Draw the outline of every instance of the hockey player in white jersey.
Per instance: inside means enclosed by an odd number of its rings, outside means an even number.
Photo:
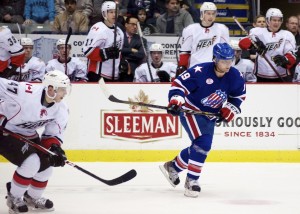
[[[195,23],[188,26],[183,30],[182,37],[182,44],[181,48],[179,52],[180,53],[177,72],[177,76],[188,68],[200,63],[207,62],[211,62],[213,58],[213,48],[216,43],[229,43],[229,31],[227,27],[223,24],[217,23],[214,22],[216,18],[217,14],[217,8],[215,4],[211,2],[203,2],[200,8],[200,23]]]
[[[11,80],[0,78],[0,125],[4,127],[12,132],[17,133],[57,154],[58,155],[51,155],[41,152],[24,142],[6,133],[1,131],[0,136],[0,154],[12,163],[17,166],[12,179],[7,185],[7,204],[9,208],[9,213],[25,213],[31,209],[43,211],[50,211],[54,209],[53,202],[43,197],[42,196],[48,181],[52,173],[53,167],[57,167],[64,166],[66,158],[65,153],[61,146],[63,142],[63,137],[68,119],[68,108],[63,100],[70,90],[70,80],[63,72],[55,70],[45,74],[42,84],[33,85],[27,82],[18,82]],[[40,128],[45,128],[40,138],[36,130]]]
[[[16,69],[23,64],[25,56],[23,47],[22,47],[12,33],[9,28],[0,26],[0,77],[7,78],[11,77],[12,75],[16,74]]]
[[[237,40],[231,40],[230,46],[233,48],[235,52],[235,56],[233,64],[233,67],[239,70],[245,81],[246,82],[256,82],[257,80],[256,76],[254,74],[254,63],[250,60],[241,58],[242,52],[242,51],[238,44],[239,44],[239,41]]]
[[[77,57],[70,57],[70,52],[72,47],[70,42],[68,42],[67,46],[67,50],[65,50],[65,46],[66,40],[64,38],[57,40],[56,46],[58,50],[58,55],[59,55],[57,59],[53,59],[48,61],[46,67],[46,72],[52,71],[55,70],[59,70],[65,73],[66,71],[67,76],[70,78],[71,82],[86,82],[87,80],[87,68],[86,63],[79,58]],[[66,68],[67,65],[67,70]]]
[[[25,52],[25,59],[23,64],[16,70],[17,72],[18,73],[9,78],[10,79],[18,81],[37,82],[41,82],[44,76],[46,66],[43,60],[34,56],[33,57],[33,52],[34,44],[32,39],[30,38],[25,38],[25,37],[20,39],[20,44],[22,45]]]
[[[290,74],[289,70],[296,62],[296,57],[294,54],[296,50],[296,43],[294,35],[290,32],[286,30],[282,30],[281,27],[283,20],[283,14],[279,9],[275,8],[269,8],[266,14],[266,18],[267,28],[263,28],[257,27],[250,30],[250,34],[239,42],[239,45],[241,48],[246,50],[256,46],[257,52],[259,54],[256,59],[256,64],[257,64],[255,72],[254,72],[257,77],[257,82],[283,82],[281,80],[290,81]],[[272,64],[276,71],[269,65],[266,59]],[[255,46],[253,44],[254,41]]]
[[[149,65],[149,67],[148,68],[148,63],[144,63],[139,66],[135,71],[134,83],[135,82],[169,82],[175,77],[177,65],[171,62],[162,62],[163,52],[163,48],[161,44],[160,44],[155,43],[150,46],[150,54],[152,61]],[[149,69],[151,70],[152,77],[151,77]]]
[[[118,27],[116,29],[116,46],[114,46],[114,40],[115,32],[114,28],[116,21],[116,6],[115,2],[111,1],[104,1],[101,7],[102,14],[104,21],[99,22],[92,26],[85,40],[84,44],[83,51],[85,55],[88,59],[88,79],[92,82],[96,82],[102,77],[107,81],[118,81],[119,77],[120,50],[122,49],[124,41],[124,34],[122,30]],[[113,70],[113,62],[115,59],[115,65]]]

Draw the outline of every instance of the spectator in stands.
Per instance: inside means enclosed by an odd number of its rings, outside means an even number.
[[[23,16],[24,10],[25,0],[17,0],[13,1],[7,0],[2,0],[4,1],[0,1],[0,22],[9,23],[14,23],[23,24],[24,20]]]
[[[25,5],[24,14],[25,20],[24,25],[34,24],[38,23],[39,24],[53,24],[55,16],[55,12],[54,1],[44,0],[26,0]]]
[[[201,20],[199,20],[200,15],[199,12],[193,5],[189,4],[189,1],[187,0],[179,0],[180,4],[180,6],[181,8],[187,10],[185,11],[189,12],[192,17],[194,22],[197,23]]]
[[[159,17],[158,18],[156,22],[156,26],[158,30],[159,33],[168,33],[181,35],[184,28],[193,23],[193,19],[191,15],[185,10],[180,8],[179,0],[166,0],[166,4],[167,12],[163,14]]]
[[[175,63],[169,62],[164,62],[162,61],[163,53],[163,48],[161,44],[153,43],[150,47],[151,64],[147,62],[142,64],[135,70],[134,82],[169,82],[175,77],[177,65]]]
[[[58,33],[62,33],[67,34],[68,30],[70,26],[72,28],[72,32],[76,34],[83,33],[83,34],[88,32],[88,25],[89,21],[88,18],[79,11],[76,10],[76,0],[65,0],[65,4],[66,10],[61,13],[55,17],[54,23],[52,27],[53,28],[53,32]]]
[[[34,44],[32,39],[27,37],[26,39],[25,37],[20,39],[20,43],[23,47],[25,52],[25,59],[23,64],[15,71],[19,72],[8,79],[12,79],[17,81],[36,82],[41,82],[43,79],[45,72],[46,65],[45,64],[43,60],[34,56],[33,55]]]
[[[250,34],[239,42],[239,46],[243,49],[248,49],[254,46],[259,54],[256,59],[256,64],[257,64],[255,73],[257,77],[257,82],[275,82],[290,81],[290,74],[289,70],[296,62],[296,57],[294,53],[296,49],[296,45],[295,38],[291,32],[285,30],[281,30],[281,26],[283,21],[283,14],[279,9],[275,8],[270,8],[266,14],[266,18],[267,28],[256,27],[250,30]],[[269,63],[272,65],[271,67]]]
[[[155,26],[151,24],[147,24],[147,23],[146,19],[147,21],[146,10],[143,8],[142,8],[138,10],[138,13],[137,17],[140,24],[141,28],[142,31],[144,36],[150,35],[154,33],[157,33],[157,30]]]
[[[56,46],[58,50],[58,57],[59,58],[48,61],[46,68],[46,72],[54,71],[55,70],[64,71],[65,73],[69,78],[71,82],[86,82],[87,80],[87,67],[85,62],[84,62],[80,59],[76,57],[70,57],[71,44],[69,41],[67,45],[67,50],[65,49],[65,45],[66,41],[63,37],[63,39],[59,39],[56,44]]]
[[[103,21],[103,18],[101,12],[101,6],[103,2],[103,0],[94,0],[92,1],[93,7],[93,11],[91,15],[90,16],[90,21],[89,25],[92,26],[98,22]]]
[[[122,56],[120,66],[121,64],[120,71],[120,81],[131,82],[133,81],[135,69],[142,63],[145,56],[144,50],[142,45],[141,38],[137,33],[137,25],[138,19],[135,17],[127,17],[126,21],[125,22],[125,30],[124,45],[121,51]],[[144,45],[146,45],[148,41],[144,40]],[[127,62],[127,67],[126,65]]]
[[[80,11],[84,15],[87,17],[90,17],[92,15],[93,9],[93,5],[92,0],[77,0],[76,3],[76,10]],[[56,13],[57,15],[64,12],[66,10],[66,6],[64,2],[64,0],[55,0],[55,7]]]
[[[127,10],[127,16],[137,16],[139,10],[143,8],[144,9],[146,10],[147,19],[147,23],[155,25],[156,21],[156,19],[160,16],[160,12],[154,0],[146,0],[148,1],[142,0],[130,0],[128,1]]]

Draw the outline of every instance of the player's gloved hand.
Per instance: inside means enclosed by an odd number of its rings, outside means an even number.
[[[227,102],[225,106],[221,108],[220,112],[221,118],[216,122],[222,122],[220,121],[225,120],[226,122],[230,122],[234,117],[235,115],[240,113],[240,112],[239,108],[229,102]]]
[[[109,59],[115,59],[119,58],[119,53],[120,49],[119,51],[118,47],[113,47],[112,45],[112,47],[101,49],[100,50],[100,56],[103,61],[105,61]]]
[[[58,145],[56,144],[54,144],[50,147],[50,151],[54,152],[57,155],[51,155],[50,160],[50,162],[51,166],[56,167],[61,167],[59,166],[63,167],[65,165],[65,161],[67,160],[64,150]]]
[[[284,68],[286,68],[287,65],[290,64],[290,63],[286,57],[281,55],[277,55],[273,57],[273,59],[274,63],[278,66],[280,66]]]
[[[254,38],[256,38],[255,45],[256,47],[255,48],[258,54],[263,55],[264,55],[267,50],[267,49],[264,43],[257,37]]]
[[[184,66],[178,66],[176,70],[176,77],[177,77],[182,73],[188,69]]]
[[[170,82],[170,76],[166,71],[162,70],[158,70],[157,73],[158,76],[160,80],[160,82]]]
[[[176,95],[172,96],[172,97],[169,102],[168,107],[167,113],[174,115],[172,116],[176,116],[180,115],[181,106],[184,105],[185,101],[186,100],[182,97],[177,95]]]
[[[8,78],[14,75],[19,75],[19,72],[16,71],[18,67],[14,65],[10,65],[12,66],[6,68],[1,72],[0,73],[0,77],[3,78]]]

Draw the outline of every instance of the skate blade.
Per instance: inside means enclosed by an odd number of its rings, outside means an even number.
[[[51,212],[55,210],[54,208],[46,209],[44,209],[32,207],[29,206],[28,209],[29,207],[29,212],[32,213],[44,213]]]
[[[160,165],[159,167],[161,171],[167,180],[171,185],[171,186],[175,188],[176,186],[169,178],[168,172],[166,170],[163,165]]]
[[[197,198],[199,196],[199,192],[195,191],[191,191],[187,189],[186,189],[184,194],[186,197]]]

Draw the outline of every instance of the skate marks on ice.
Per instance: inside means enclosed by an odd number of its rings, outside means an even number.
[[[77,214],[82,213],[93,214],[97,213],[112,214],[151,214],[155,213],[162,214],[180,214],[188,212],[198,212],[202,210],[207,214],[220,214],[224,213],[239,214],[259,214],[270,213],[274,214],[291,213],[297,213],[300,209],[299,197],[300,191],[300,164],[264,163],[208,163],[204,166],[200,180],[201,191],[198,198],[188,198],[184,196],[184,190],[185,172],[180,174],[180,184],[174,188],[169,184],[159,169],[160,161],[150,163],[77,163],[106,179],[111,179],[133,168],[138,172],[137,177],[120,185],[110,187],[69,167],[55,168],[44,195],[44,196],[54,201],[55,214]],[[6,192],[5,183],[10,180],[15,168],[11,163],[0,163],[0,214],[8,212],[5,199]]]

